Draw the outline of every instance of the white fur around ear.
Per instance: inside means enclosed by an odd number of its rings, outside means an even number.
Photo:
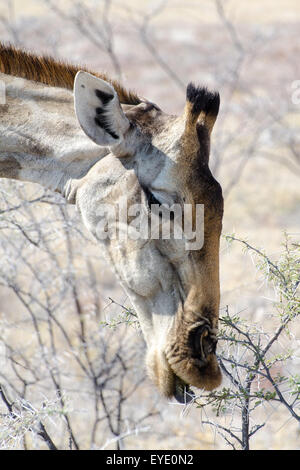
[[[75,110],[77,118],[84,132],[97,144],[103,146],[113,146],[121,143],[123,139],[124,134],[128,129],[130,125],[129,121],[123,112],[120,105],[118,96],[113,86],[107,82],[86,72],[80,71],[76,75],[74,83],[74,94]]]

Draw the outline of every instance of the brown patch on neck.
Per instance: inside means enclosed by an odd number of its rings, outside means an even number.
[[[74,79],[77,72],[81,70],[91,73],[96,76],[111,83],[117,91],[121,103],[135,105],[141,103],[141,99],[134,93],[126,90],[119,82],[109,79],[105,74],[101,74],[89,71],[87,68],[62,62],[56,61],[51,57],[47,56],[40,56],[29,53],[24,50],[16,48],[9,44],[7,45],[0,43],[0,72],[7,74],[42,83],[51,86],[69,89],[73,89]]]

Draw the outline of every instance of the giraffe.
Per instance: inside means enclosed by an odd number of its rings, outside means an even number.
[[[209,170],[210,137],[218,114],[220,100],[219,94],[189,83],[186,90],[186,104],[181,116],[168,115],[155,104],[127,90],[104,75],[91,72],[87,69],[29,53],[10,45],[0,44],[0,83],[4,84],[5,99],[0,106],[0,177],[38,183],[61,194],[71,204],[75,204],[87,229],[97,240],[103,253],[115,271],[138,316],[147,347],[145,362],[148,374],[163,396],[168,398],[175,397],[180,403],[192,400],[191,386],[211,391],[220,385],[222,378],[216,355],[220,293],[219,270],[219,249],[223,212],[222,188]],[[167,238],[102,237],[98,234],[99,219],[109,225],[109,216],[99,217],[99,208],[106,204],[115,207],[121,206],[125,201],[129,209],[137,203],[148,221],[154,206],[162,208],[190,205],[194,228],[196,208],[204,205],[203,244],[196,249],[188,249],[185,241],[174,236]],[[128,215],[125,226],[133,219]]]

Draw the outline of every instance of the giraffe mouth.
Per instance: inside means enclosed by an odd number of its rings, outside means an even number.
[[[167,362],[173,374],[173,394],[176,400],[180,403],[189,403],[195,399],[195,395],[190,386],[205,390],[210,391],[220,385],[221,379],[221,374],[215,353],[217,341],[216,335],[216,331],[212,328],[207,320],[203,320],[191,328],[185,331],[181,330],[181,335],[177,335],[172,348],[169,349],[166,355]],[[182,342],[178,347],[178,338],[181,338]]]
[[[146,360],[148,372],[150,377],[164,396],[169,398],[174,397],[180,404],[187,404],[195,400],[195,394],[190,387],[195,387],[203,390],[210,391],[219,386],[222,378],[218,362],[215,354],[216,342],[216,337],[215,332],[209,325],[207,321],[202,321],[187,330],[182,329],[179,334],[175,334],[170,342],[162,349],[152,348],[148,350]]]
[[[175,374],[175,388],[174,397],[178,403],[183,404],[187,404],[191,402],[195,399],[195,394],[190,388],[188,384],[187,384],[177,376]]]

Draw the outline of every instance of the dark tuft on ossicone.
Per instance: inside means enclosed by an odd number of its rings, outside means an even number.
[[[218,92],[213,92],[209,91],[206,87],[196,87],[191,81],[187,87],[186,93],[186,97],[188,101],[189,101],[193,104],[192,111],[193,114],[198,114],[202,111],[208,114],[217,115],[219,110],[220,101],[220,97]]]

